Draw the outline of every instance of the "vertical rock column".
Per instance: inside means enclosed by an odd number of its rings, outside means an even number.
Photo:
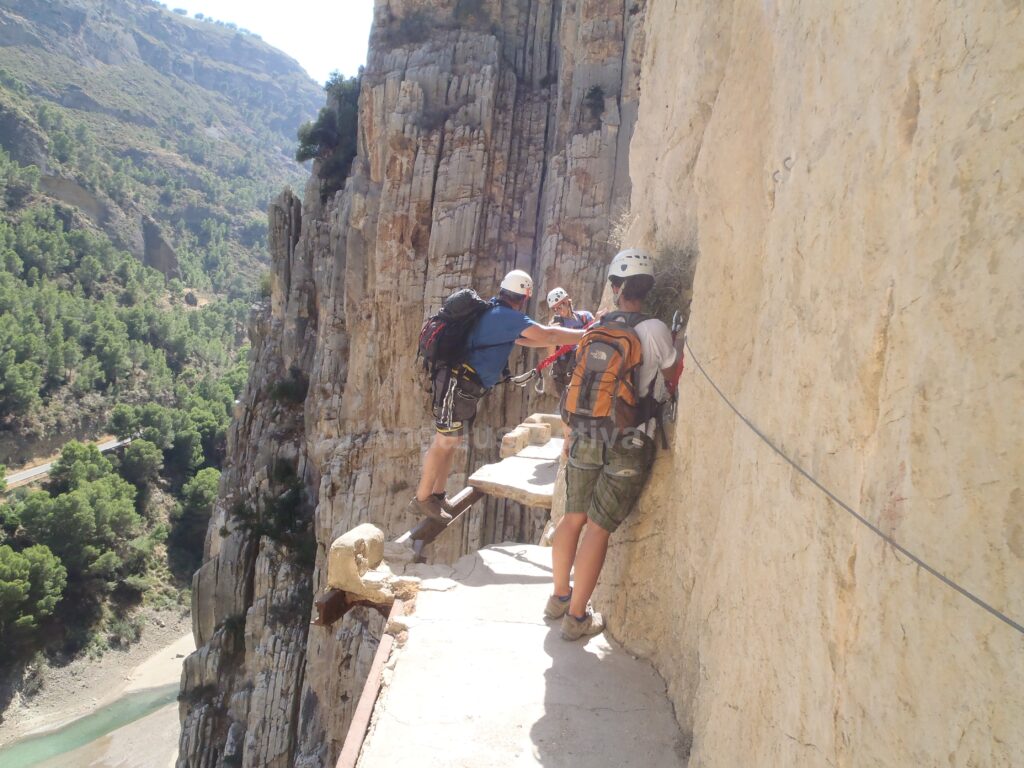
[[[331,628],[309,627],[308,598],[324,586],[325,552],[335,537],[362,522],[372,522],[394,536],[414,523],[406,510],[433,427],[414,346],[421,323],[453,289],[470,284],[488,296],[508,269],[522,268],[534,273],[539,297],[558,281],[592,305],[597,297],[613,208],[629,199],[623,152],[635,112],[638,26],[643,14],[624,2],[586,2],[562,17],[562,4],[543,0],[490,0],[468,16],[462,3],[378,1],[369,59],[362,81],[358,153],[343,191],[327,201],[313,178],[300,212],[296,198],[286,195],[271,209],[273,296],[257,319],[253,369],[242,412],[234,426],[221,499],[194,595],[201,648],[188,662],[181,766],[209,765],[226,756],[247,766],[324,766],[335,761],[381,630],[377,614],[355,611]],[[536,540],[544,516],[511,503],[488,501],[435,544],[434,556],[447,559],[500,539]],[[473,439],[460,454],[450,489],[461,487],[467,469],[497,458],[500,428],[515,425],[528,413],[523,390],[498,389],[482,402]],[[312,513],[313,548],[310,552],[241,524],[249,507],[259,510],[297,486],[296,519]],[[217,632],[242,640],[228,663],[213,655],[224,645]],[[300,403],[277,399],[309,382]],[[536,361],[516,353],[515,365]]]

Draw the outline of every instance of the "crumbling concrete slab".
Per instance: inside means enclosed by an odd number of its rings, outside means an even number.
[[[564,427],[559,416],[555,414],[538,414],[533,414],[503,437],[501,442],[500,453],[501,458],[506,458],[517,454],[529,446],[543,445],[553,437],[560,437],[563,433]]]
[[[543,444],[527,446],[515,455],[481,467],[469,477],[467,484],[491,496],[510,499],[528,506],[551,509],[559,455],[562,449],[562,438],[552,438]]]
[[[672,768],[686,766],[687,743],[677,724],[661,678],[647,662],[635,658],[604,634],[575,644],[561,640],[558,622],[544,622],[542,611],[550,590],[550,550],[530,545],[509,545],[489,548],[462,559],[454,567],[456,587],[442,592],[419,592],[413,616],[407,617],[407,636],[404,646],[392,654],[391,667],[358,763],[363,768],[409,765],[418,768],[507,768],[529,766],[549,768]]]

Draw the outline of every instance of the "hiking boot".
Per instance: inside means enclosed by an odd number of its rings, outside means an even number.
[[[454,518],[454,511],[445,493],[437,493],[431,495],[435,498],[439,501],[442,510],[450,516]]]
[[[588,611],[586,617],[581,620],[567,612],[562,619],[561,628],[561,638],[568,641],[574,641],[581,638],[595,635],[603,631],[604,627],[603,619],[599,613]]]
[[[431,495],[427,500],[420,500],[415,497],[409,502],[409,508],[416,516],[425,516],[438,522],[446,524],[452,520],[451,515],[445,512],[437,498]]]
[[[544,616],[548,619],[558,619],[563,617],[568,610],[570,602],[569,597],[563,600],[554,594],[549,596],[547,603],[544,610]],[[569,595],[571,599],[571,588]]]

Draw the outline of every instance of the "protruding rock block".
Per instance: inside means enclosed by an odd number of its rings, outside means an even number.
[[[361,600],[382,604],[391,603],[396,597],[409,597],[416,592],[417,578],[396,576],[384,561],[385,547],[389,549],[392,555],[403,562],[410,559],[400,556],[393,545],[386,545],[383,532],[373,524],[362,524],[333,541],[328,555],[327,572],[327,589],[345,593],[349,603]]]
[[[373,524],[363,524],[351,530],[333,542],[328,555],[328,587],[351,592],[359,592],[363,586],[363,576],[370,570],[376,569],[383,561],[384,547],[384,533]]]
[[[520,425],[502,437],[500,452],[500,457],[504,459],[514,455],[527,447],[530,443],[530,430],[523,425]]]
[[[544,445],[551,439],[552,435],[551,425],[544,423],[525,423],[521,426],[528,430],[529,442],[530,445]]]
[[[547,424],[551,428],[553,436],[560,436],[564,425],[559,414],[536,413],[531,415],[524,420],[524,424]]]
[[[537,446],[546,444],[553,436],[561,436],[563,427],[560,417],[556,414],[533,414],[503,437],[500,450],[500,457],[504,459],[518,454],[531,445]]]

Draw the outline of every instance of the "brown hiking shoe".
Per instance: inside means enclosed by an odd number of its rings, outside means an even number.
[[[438,500],[443,511],[453,517],[454,517],[454,511],[447,496],[444,493],[432,494],[432,496]]]
[[[425,516],[439,522],[446,524],[452,520],[452,516],[443,510],[441,503],[436,497],[431,496],[426,500],[420,500],[415,497],[409,502],[409,509],[416,515],[421,516]]]
[[[586,617],[580,620],[568,613],[563,617],[561,627],[561,636],[563,640],[572,641],[598,634],[603,631],[604,627],[603,619],[599,613],[588,611]]]
[[[561,618],[565,615],[569,608],[570,600],[568,599],[561,600],[558,596],[553,594],[549,596],[543,615],[548,619],[557,619]],[[571,599],[571,588],[569,596]]]

